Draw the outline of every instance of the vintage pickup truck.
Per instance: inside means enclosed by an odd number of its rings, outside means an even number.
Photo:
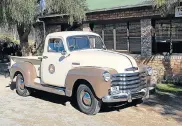
[[[44,51],[42,56],[14,57],[12,55],[11,60],[10,75],[11,81],[16,78],[16,89],[17,93],[21,96],[26,96],[30,95],[32,89],[36,89],[60,95],[64,95],[75,99],[78,106],[81,111],[86,114],[91,115],[98,113],[101,107],[102,103],[132,102],[134,100],[141,99],[149,97],[149,93],[147,81],[147,77],[151,75],[153,69],[146,67],[139,67],[133,57],[125,54],[107,50],[101,37],[97,34],[92,32],[78,31],[67,31],[63,32],[58,32],[52,33],[47,35],[44,46]]]

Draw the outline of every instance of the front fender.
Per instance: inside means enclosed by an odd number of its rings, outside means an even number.
[[[67,94],[66,92],[67,97],[72,95],[73,88],[76,81],[80,79],[87,80],[85,81],[89,82],[93,89],[95,94],[98,98],[101,98],[107,95],[108,95],[108,91],[110,88],[110,81],[106,82],[103,78],[102,75],[104,71],[107,71],[112,74],[117,74],[117,71],[113,69],[106,68],[90,67],[76,67],[78,68],[74,68],[69,71],[66,78],[66,82],[65,85]]]
[[[34,65],[28,62],[20,62],[13,64],[11,68],[10,69],[10,79],[13,80],[17,72],[19,72],[23,75],[24,79],[25,85],[29,85],[34,83],[34,79],[38,76],[36,74],[36,70],[34,66]]]

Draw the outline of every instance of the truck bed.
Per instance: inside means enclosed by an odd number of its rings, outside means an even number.
[[[40,77],[40,72],[39,68],[41,64],[41,59],[38,58],[42,56],[31,56],[21,57],[15,56],[11,56],[10,59],[10,63],[11,61],[10,66],[11,66],[16,63],[21,62],[29,62],[33,64],[36,69],[37,76]]]

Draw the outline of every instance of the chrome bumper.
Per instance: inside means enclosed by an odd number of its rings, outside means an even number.
[[[139,98],[145,99],[149,98],[149,89],[147,88],[143,89],[141,91],[134,93],[130,94],[132,93],[121,93],[114,95],[109,95],[102,98],[102,101],[105,103],[111,103],[122,102],[126,101],[127,102],[132,102],[132,100],[137,99],[141,99]]]

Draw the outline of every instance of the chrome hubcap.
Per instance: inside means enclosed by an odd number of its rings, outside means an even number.
[[[18,87],[22,90],[24,90],[24,80],[22,79],[20,79],[18,85]]]
[[[82,99],[84,105],[89,106],[91,106],[91,97],[89,93],[85,91],[82,91],[81,95]]]

